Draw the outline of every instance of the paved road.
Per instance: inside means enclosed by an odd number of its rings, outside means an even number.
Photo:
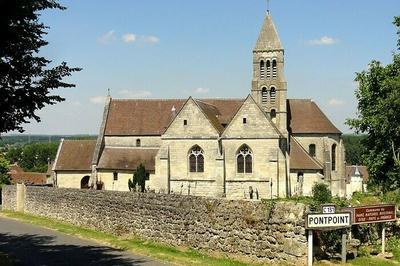
[[[51,230],[24,223],[11,219],[0,217],[0,252],[9,254],[15,262],[15,265],[27,265],[31,266],[42,265],[69,265],[73,266],[78,265],[132,265],[155,266],[166,265],[149,258],[135,255],[129,252],[123,251],[109,247],[100,245],[98,243],[63,234],[56,231]]]

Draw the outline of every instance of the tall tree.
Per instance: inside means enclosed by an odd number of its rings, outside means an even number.
[[[400,187],[400,166],[396,163],[396,159],[394,155],[400,151],[400,54],[393,52],[393,62],[385,66],[375,60],[370,63],[368,69],[356,74],[356,80],[359,86],[355,93],[358,100],[358,117],[354,119],[348,119],[346,123],[358,133],[367,133],[366,138],[361,142],[367,150],[363,156],[363,161],[367,166],[369,171],[371,184],[377,185],[384,191]],[[398,29],[398,48],[400,51],[400,17],[395,17],[394,24]]]
[[[1,153],[0,155],[0,191],[1,193],[1,189],[2,185],[9,184],[10,184],[10,177],[8,173],[9,169],[9,162]]]
[[[27,122],[31,119],[40,122],[40,117],[35,114],[35,111],[41,109],[46,105],[51,105],[64,100],[62,97],[52,94],[51,91],[57,88],[64,88],[73,87],[75,85],[63,82],[63,78],[71,75],[72,72],[81,70],[78,68],[71,68],[64,62],[57,66],[50,68],[51,60],[39,55],[40,48],[48,44],[43,38],[48,27],[39,21],[40,16],[39,12],[46,9],[66,9],[54,0],[0,0],[0,114],[0,133],[16,130],[23,132],[22,124]]]

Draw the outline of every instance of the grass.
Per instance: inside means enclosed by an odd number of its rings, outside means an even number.
[[[136,254],[142,255],[150,257],[177,265],[204,265],[229,266],[260,265],[240,262],[223,256],[212,256],[208,254],[191,249],[185,248],[178,248],[140,239],[133,237],[127,238],[123,238],[107,233],[101,232],[86,228],[76,226],[48,218],[40,217],[27,214],[7,211],[1,211],[0,214],[3,216],[16,219],[28,223],[48,228],[67,234],[89,239],[117,248],[134,252]],[[7,257],[0,255],[0,265],[9,265],[7,264],[2,264],[2,259]]]

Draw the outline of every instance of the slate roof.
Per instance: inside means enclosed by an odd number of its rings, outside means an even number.
[[[336,128],[333,124],[320,109],[314,102],[309,99],[288,99],[287,103],[288,109],[288,114],[289,124],[288,126],[292,133],[319,133],[326,134],[328,133],[341,134],[341,131]]]
[[[350,166],[346,166],[346,182],[349,183],[350,183],[352,175],[353,176],[355,176],[356,172],[357,168],[359,173],[360,174],[362,179],[366,182],[369,178],[369,174],[366,166],[356,165],[352,165]]]
[[[317,160],[310,156],[306,150],[302,147],[294,137],[290,137],[290,169],[299,170],[323,170],[323,166]]]
[[[172,108],[175,107],[175,113],[179,113],[186,100],[182,99],[136,99],[128,100],[112,99],[110,103],[110,108],[105,127],[105,136],[127,136],[131,135],[142,136],[158,136],[163,134],[173,118],[172,112]],[[243,99],[202,99],[200,100],[195,100],[197,104],[202,110],[213,125],[221,132],[223,129],[222,124],[228,124],[243,102]]]
[[[155,158],[159,149],[133,148],[108,148],[106,147],[103,151],[99,162],[98,169],[111,170],[134,170],[142,163],[147,171],[155,171]]]
[[[56,159],[54,170],[57,171],[69,170],[82,171],[91,171],[91,163],[96,143],[96,140],[64,140],[61,145],[60,151],[57,160]]]

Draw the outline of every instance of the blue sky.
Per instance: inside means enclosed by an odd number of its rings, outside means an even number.
[[[266,10],[266,0],[120,0],[116,1],[94,0],[70,0],[60,2],[69,8],[65,11],[49,10],[42,13],[41,21],[50,26],[49,33],[46,37],[50,44],[41,50],[41,54],[53,60],[55,65],[65,60],[71,66],[83,67],[82,71],[73,75],[68,81],[75,83],[77,88],[61,89],[54,91],[66,98],[66,102],[45,108],[37,113],[43,118],[41,123],[32,123],[25,126],[27,134],[97,134],[103,109],[103,101],[109,87],[113,98],[186,98],[190,95],[197,98],[221,97],[226,98],[246,97],[251,87],[252,53]],[[396,30],[392,23],[393,17],[400,14],[400,0],[373,1],[369,0],[332,0],[328,1],[304,0],[270,0],[270,10],[285,50],[285,73],[288,84],[288,98],[312,98],[335,124],[338,128],[346,133],[350,130],[343,124],[346,118],[355,116],[357,104],[353,93],[357,85],[354,81],[355,73],[367,68],[372,58],[388,64],[396,47]]]

